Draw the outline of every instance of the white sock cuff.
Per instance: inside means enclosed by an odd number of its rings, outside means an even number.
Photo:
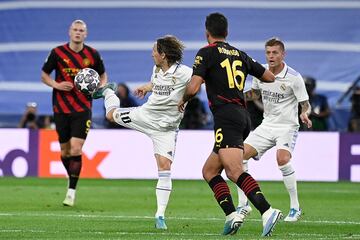
[[[106,114],[108,114],[112,109],[119,108],[120,106],[120,101],[118,97],[117,97],[113,91],[109,92],[106,93],[104,100],[104,105],[106,110]]]
[[[161,171],[158,171],[158,174],[159,178],[167,177],[171,177],[171,171],[169,170],[165,170]]]
[[[159,176],[157,184],[156,189],[160,190],[171,191],[172,189],[171,171],[159,171]]]
[[[288,162],[288,163],[282,166],[279,166],[280,171],[281,169],[282,174],[284,177],[294,174],[295,172],[292,166],[291,162]]]

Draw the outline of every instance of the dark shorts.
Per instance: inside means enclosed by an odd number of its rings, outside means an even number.
[[[222,148],[239,148],[243,149],[243,143],[245,138],[249,135],[250,131],[251,122],[249,114],[247,110],[241,106],[234,104],[227,104],[220,107],[214,112],[214,122],[215,142],[213,150],[216,154]]]
[[[56,125],[56,130],[59,137],[59,142],[61,143],[65,143],[67,142],[73,137],[84,139],[86,139],[88,133],[91,125],[91,111],[85,111],[83,112],[79,112],[67,114],[61,113],[54,113],[54,121]]]

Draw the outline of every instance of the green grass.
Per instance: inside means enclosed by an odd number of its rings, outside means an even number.
[[[255,211],[246,220],[245,224],[235,236],[221,236],[224,220],[224,216],[213,197],[212,193],[204,181],[186,181],[174,180],[172,194],[166,215],[168,228],[167,232],[154,229],[154,216],[156,205],[154,186],[157,180],[103,180],[81,179],[78,186],[76,206],[72,208],[62,206],[62,201],[64,197],[67,183],[65,179],[9,178],[0,178],[0,239],[197,239],[260,239],[262,228],[259,212]],[[360,184],[343,182],[337,183],[299,182],[298,186],[301,204],[304,214],[300,222],[294,223],[279,222],[271,239],[360,239]],[[261,187],[269,202],[287,214],[289,206],[289,200],[282,182],[262,182]],[[235,189],[231,183],[232,191],[235,194]]]

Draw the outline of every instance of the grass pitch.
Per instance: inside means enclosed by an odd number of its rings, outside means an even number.
[[[208,185],[203,181],[186,181],[174,180],[172,193],[166,216],[168,228],[167,232],[154,229],[154,214],[156,209],[155,190],[156,180],[108,180],[80,179],[78,188],[76,205],[72,208],[61,206],[66,190],[67,180],[63,179],[13,178],[0,178],[0,239],[195,239],[261,239],[262,226],[260,215],[255,209],[235,236],[221,236],[224,220],[223,213],[218,206]],[[360,184],[343,182],[335,183],[299,182],[298,187],[300,200],[304,215],[298,223],[279,222],[273,235],[270,239],[360,239]],[[281,209],[286,216],[289,209],[289,199],[282,182],[260,182],[261,187],[272,206]],[[231,184],[234,200],[237,196],[235,186]]]

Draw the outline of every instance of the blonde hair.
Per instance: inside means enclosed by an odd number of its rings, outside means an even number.
[[[265,47],[270,46],[280,46],[280,47],[284,52],[285,50],[285,46],[281,39],[277,37],[273,37],[269,39],[268,39],[265,44]]]
[[[71,24],[70,27],[76,24],[80,24],[84,26],[85,28],[86,29],[87,29],[87,25],[86,24],[83,20],[80,19],[76,19],[78,20],[74,20]]]

